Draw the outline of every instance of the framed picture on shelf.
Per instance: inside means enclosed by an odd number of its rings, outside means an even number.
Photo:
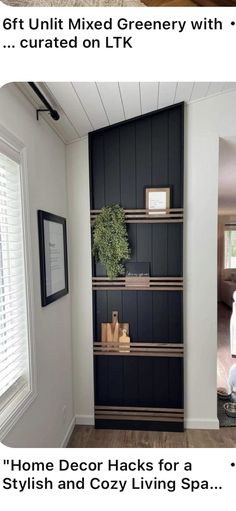
[[[43,307],[69,293],[68,280],[67,240],[66,229],[66,219],[62,217],[40,210],[38,210],[38,224],[39,244],[40,266],[41,288],[41,302]]]
[[[165,215],[167,211],[162,211],[170,208],[170,188],[146,188],[145,193],[145,206],[148,215],[161,215],[161,214]],[[156,211],[160,209],[160,212]]]

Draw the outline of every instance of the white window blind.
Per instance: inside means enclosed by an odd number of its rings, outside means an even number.
[[[25,272],[24,241],[20,167],[19,162],[1,151],[2,147],[0,145],[0,413],[4,413],[9,405],[29,386],[28,328],[27,313],[27,302]]]

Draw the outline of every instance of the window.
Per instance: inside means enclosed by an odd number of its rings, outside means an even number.
[[[32,387],[30,333],[28,282],[26,275],[27,256],[26,251],[23,200],[23,189],[20,156],[18,152],[0,140],[0,433],[5,435],[25,408],[26,403],[32,395]]]
[[[224,254],[225,258],[224,265],[225,269],[236,268],[236,225],[227,225],[229,226],[225,226],[224,237]]]

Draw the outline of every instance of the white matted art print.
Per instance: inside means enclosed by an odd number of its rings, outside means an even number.
[[[64,255],[63,225],[59,223],[55,222],[51,222],[48,220],[44,220],[44,230],[45,252],[46,280],[46,289],[47,297],[65,288],[65,278]]]
[[[146,191],[146,202],[145,206],[147,211],[147,214],[152,215],[162,215],[166,214],[170,207],[170,188],[147,188]]]

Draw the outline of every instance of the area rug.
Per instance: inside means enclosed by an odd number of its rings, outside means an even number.
[[[26,6],[31,7],[33,6],[48,7],[52,6],[57,7],[77,7],[75,6],[82,7],[140,7],[144,7],[144,4],[139,0],[1,0],[5,3],[11,6]]]
[[[226,415],[225,411],[223,407],[223,406],[226,401],[223,400],[218,397],[217,407],[218,411],[218,418],[220,427],[236,427],[236,418],[232,418]],[[234,398],[233,401],[235,402]]]

